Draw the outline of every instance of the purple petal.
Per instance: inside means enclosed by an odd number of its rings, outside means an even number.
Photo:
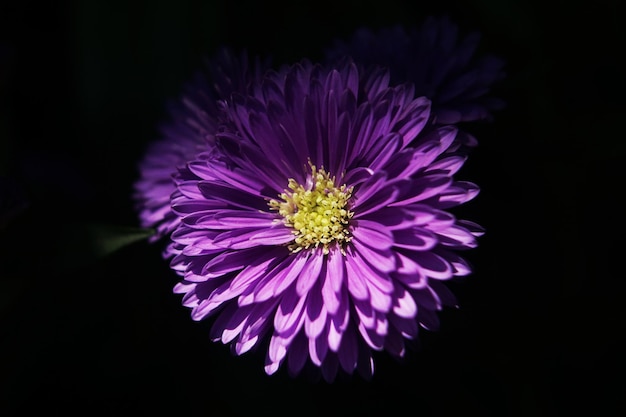
[[[451,178],[445,175],[431,174],[419,178],[410,182],[404,190],[405,194],[389,205],[394,206],[406,205],[413,203],[423,201],[433,196],[441,194],[450,187]]]
[[[260,210],[267,210],[267,202],[262,198],[260,196],[251,194],[221,183],[203,181],[198,183],[198,187],[206,199],[220,201],[225,203],[225,207],[229,206],[233,206],[245,209]]]
[[[227,251],[220,254],[215,257],[202,268],[201,274],[209,278],[223,275],[230,272],[239,270],[254,262],[267,251],[259,248],[252,248],[247,250],[235,251]]]
[[[405,318],[413,318],[417,313],[417,306],[414,299],[408,291],[398,286],[394,295],[394,300],[393,311],[397,316]]]
[[[423,251],[430,250],[438,244],[438,238],[436,235],[425,229],[420,227],[413,227],[409,229],[399,230],[394,231],[394,243],[396,247],[419,251]]]
[[[297,280],[296,287],[296,292],[300,297],[304,297],[315,283],[319,280],[320,274],[324,261],[324,257],[319,249],[312,253],[307,262],[304,266]]]
[[[238,250],[262,246],[272,246],[283,245],[293,241],[293,235],[292,230],[281,224],[276,224],[271,228],[244,228],[236,229],[221,233],[214,238],[213,243],[221,247]]]
[[[390,248],[393,244],[393,235],[383,224],[370,220],[362,219],[355,222],[351,230],[354,238],[359,240],[371,248],[384,250]],[[384,218],[384,214],[380,216]]]
[[[264,276],[268,271],[271,265],[276,262],[273,251],[271,251],[264,256],[257,259],[252,263],[247,266],[232,280],[230,288],[233,291],[239,291],[246,287],[250,286],[255,281]]]
[[[345,262],[346,270],[346,275],[347,287],[350,293],[355,299],[360,300],[366,300],[369,296],[367,290],[367,286],[361,276],[361,272],[359,266],[355,264],[353,259],[349,256]]]
[[[412,256],[414,260],[418,263],[420,267],[428,277],[439,279],[448,279],[452,277],[452,269],[449,263],[441,257],[431,252],[415,252]]]
[[[324,359],[323,364],[322,362],[321,369],[322,375],[324,379],[327,383],[332,383],[334,380],[337,374],[339,366],[338,358],[334,355],[327,355]]]
[[[337,353],[338,358],[342,369],[348,373],[352,373],[356,367],[358,356],[358,343],[356,339],[356,335],[351,325],[345,332],[343,336],[340,348]]]
[[[329,349],[328,348],[327,337],[321,337],[315,338],[309,338],[309,354],[312,361],[315,365],[320,366],[326,357]]]
[[[283,297],[274,317],[274,325],[276,332],[280,335],[284,334],[287,335],[294,334],[294,330],[299,322],[304,320],[303,314],[305,303],[307,296],[299,297],[293,288]]]
[[[308,340],[302,332],[294,338],[289,349],[287,358],[288,362],[288,367],[291,373],[295,375],[301,371],[305,364],[308,357]]]
[[[368,263],[377,271],[384,274],[393,271],[395,268],[395,260],[392,251],[388,249],[386,250],[377,250],[369,247],[357,239],[353,239],[351,243],[355,250],[359,255],[361,257],[368,259]]]

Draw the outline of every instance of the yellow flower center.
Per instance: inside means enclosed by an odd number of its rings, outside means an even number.
[[[347,226],[354,213],[348,209],[348,202],[354,187],[347,188],[345,184],[339,187],[335,186],[335,177],[331,177],[322,166],[318,171],[315,165],[310,164],[312,184],[309,189],[298,183],[293,179],[289,179],[288,188],[278,196],[282,201],[272,199],[269,203],[270,208],[279,212],[284,218],[284,223],[294,229],[295,240],[288,247],[294,253],[298,252],[303,249],[316,248],[322,245],[324,254],[328,253],[330,244],[339,244],[343,253],[343,245],[352,239]]]

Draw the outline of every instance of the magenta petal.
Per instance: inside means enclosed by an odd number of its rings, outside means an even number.
[[[367,216],[360,217],[358,220],[358,224],[364,221],[372,222],[379,229],[383,229],[393,233],[394,230],[406,228],[416,224],[415,214],[410,210],[405,207],[385,207]]]
[[[411,291],[413,297],[419,307],[418,310],[419,315],[420,311],[425,309],[430,310],[441,310],[442,305],[439,298],[437,293],[430,287],[424,288]]]
[[[393,234],[381,224],[370,220],[361,219],[356,221],[352,229],[352,233],[354,238],[375,249],[389,249],[393,244]]]
[[[357,366],[358,352],[358,343],[356,339],[356,335],[352,327],[349,327],[345,332],[341,344],[341,346],[337,354],[342,369],[348,373],[352,373]]]
[[[329,324],[328,333],[328,341],[329,349],[334,352],[338,352],[339,349],[342,342],[342,338],[344,333],[344,331],[337,328],[332,320]]]
[[[333,278],[331,278],[331,272],[327,269],[323,277],[323,281],[321,291],[321,295],[324,304],[326,308],[331,315],[336,313],[339,307],[340,301],[339,294],[339,290],[335,290],[333,287]]]
[[[227,205],[249,210],[263,210],[267,209],[267,203],[262,197],[253,195],[236,188],[234,188],[224,184],[215,182],[202,181],[198,183],[198,187],[204,197],[209,200],[215,200],[220,201]]]
[[[416,227],[408,229],[394,231],[395,246],[416,251],[426,251],[435,247],[439,242],[436,235],[424,228]]]
[[[287,354],[287,350],[292,340],[285,339],[275,334],[271,337],[268,349],[265,369],[267,374],[273,374],[278,368],[281,362]]]
[[[354,264],[354,260],[348,258],[345,264],[346,268],[346,275],[347,287],[351,295],[357,300],[364,300],[368,298],[369,294],[367,290],[367,286],[361,276],[361,272],[359,266]]]
[[[324,261],[324,257],[321,252],[321,250],[318,250],[311,255],[301,271],[296,283],[296,292],[300,297],[304,297],[315,283],[319,280],[320,274]]]
[[[394,277],[403,284],[410,288],[423,288],[428,285],[428,279],[425,272],[419,264],[409,256],[401,253],[397,253],[397,258],[399,267],[396,273],[394,273]]]
[[[385,339],[384,345],[384,349],[392,355],[399,357],[403,357],[405,354],[405,345],[403,335],[394,328],[391,329]]]
[[[292,334],[294,330],[294,326],[302,319],[303,321],[303,313],[306,299],[306,295],[302,297],[297,296],[295,289],[291,289],[283,298],[276,312],[274,319],[274,326],[278,334]]]
[[[274,302],[257,304],[249,315],[243,328],[240,337],[235,346],[235,352],[240,355],[251,349],[267,332],[271,326],[271,315],[273,312],[277,303],[275,300]]]
[[[441,257],[431,252],[416,252],[412,255],[415,260],[430,278],[447,279],[452,276],[452,269],[449,263]]]
[[[303,333],[299,333],[293,340],[291,344],[287,358],[289,371],[294,375],[296,375],[301,371],[305,364],[308,357],[308,340]]]
[[[353,195],[356,202],[355,206],[357,207],[363,204],[378,193],[380,190],[384,189],[387,182],[387,177],[385,172],[380,172],[380,171],[373,174],[356,189]]]
[[[327,323],[327,312],[325,307],[322,307],[320,312],[317,316],[313,316],[308,313],[305,317],[304,327],[306,335],[310,338],[314,338],[321,337],[320,335],[326,327]]]
[[[354,308],[357,314],[358,318],[358,322],[366,328],[375,328],[376,324],[376,313],[371,304],[367,301],[357,300],[353,300]]]
[[[276,260],[272,257],[268,257],[264,260],[256,260],[251,264],[244,268],[231,282],[230,287],[231,291],[242,291],[244,288],[249,286],[255,281],[262,277],[267,271],[269,267]]]
[[[357,219],[379,210],[393,204],[393,202],[397,200],[398,190],[395,186],[389,185],[379,190],[374,196],[368,196],[367,200],[364,199],[357,202],[358,205],[355,207],[356,213],[354,218]]]
[[[420,202],[426,200],[431,197],[442,194],[449,186],[452,180],[448,176],[439,174],[432,174],[412,181],[405,189],[406,195],[397,201],[393,202],[390,206],[396,206],[407,205],[411,203]]]
[[[345,262],[343,254],[339,250],[335,248],[334,250],[331,250],[327,256],[328,261],[327,265],[327,269],[326,278],[329,282],[334,292],[338,293],[342,287],[344,281],[345,273]]]
[[[417,310],[417,306],[414,299],[409,292],[402,288],[398,286],[396,293],[394,297],[394,304],[393,311],[397,316],[407,318],[412,318],[416,316]]]
[[[246,210],[221,210],[215,214],[214,219],[221,225],[227,227],[266,227],[270,228],[276,220],[275,214],[266,212]]]
[[[354,264],[363,280],[375,286],[384,292],[388,294],[393,291],[393,283],[387,274],[383,271],[379,270],[370,263],[370,259],[366,259],[361,252],[357,252],[352,260],[353,266]]]
[[[395,315],[389,315],[390,326],[399,332],[404,337],[408,339],[414,339],[418,336],[419,330],[418,322],[416,321],[416,317],[406,318]]]
[[[191,316],[192,320],[197,321],[201,320],[207,317],[217,309],[222,306],[224,302],[223,300],[215,301],[210,300],[206,299],[199,302],[196,306],[192,308]]]
[[[362,183],[371,178],[374,173],[374,171],[368,168],[363,167],[359,167],[349,171],[343,178],[342,181],[344,183],[349,187],[356,186]]]
[[[477,246],[476,237],[466,229],[458,226],[454,226],[444,230],[438,232],[438,239],[441,244],[448,247],[456,248],[460,249],[467,248],[472,248]]]
[[[462,204],[471,200],[477,196],[480,190],[478,186],[470,182],[460,181],[456,181],[444,192],[442,192],[438,199],[438,206],[443,209],[456,206]]]
[[[328,383],[332,383],[336,376],[339,368],[339,364],[338,359],[335,355],[327,355],[324,360],[321,366],[321,370],[324,380]]]
[[[354,239],[351,241],[356,253],[358,253],[360,257],[367,259],[372,268],[384,274],[393,271],[395,268],[395,260],[392,251],[388,249],[379,251],[368,247],[366,244],[362,243],[360,239]]]
[[[326,357],[329,350],[328,348],[327,337],[321,336],[316,338],[309,338],[309,351],[310,357],[312,361],[315,365],[320,366]]]
[[[251,308],[239,308],[233,310],[232,315],[222,314],[216,321],[212,327],[216,329],[222,329],[221,334],[221,339],[222,343],[228,343],[231,341],[240,333],[249,317]]]
[[[448,262],[449,262],[453,269],[454,276],[464,276],[468,275],[472,272],[472,268],[466,260],[461,257],[457,254],[451,251],[442,249],[438,249],[437,253]]]
[[[235,229],[221,233],[214,238],[214,243],[221,247],[235,249],[244,249],[262,246],[272,246],[286,244],[293,240],[293,235],[291,230],[281,225],[275,225],[271,228],[259,228],[251,227]]]
[[[467,156],[455,155],[451,155],[443,158],[433,163],[428,167],[427,171],[438,172],[444,172],[445,174],[450,176],[455,174],[463,165],[467,159]]]
[[[284,276],[281,272],[280,276],[280,280],[277,279],[277,285],[273,291],[273,295],[278,295],[282,293],[290,287],[293,282],[299,275],[302,270],[307,264],[309,258],[309,254],[305,252],[301,252],[295,255],[295,259],[289,267],[284,269]]]
[[[198,180],[182,180],[177,182],[177,188],[183,196],[188,199],[195,200],[204,200],[204,196],[198,186],[199,182]]]
[[[375,332],[370,329],[366,328],[363,323],[359,323],[358,328],[360,334],[371,349],[379,351],[382,350],[384,343],[384,337],[382,337]]]
[[[435,331],[439,330],[439,323],[440,325],[439,319],[436,313],[436,311],[424,309],[421,309],[418,313],[418,320],[421,326],[430,331]]]
[[[444,283],[440,281],[432,280],[429,284],[431,289],[437,296],[442,306],[458,307],[457,300],[455,296],[452,292]]]
[[[260,302],[279,295],[295,280],[304,264],[306,257],[298,256],[291,256],[285,249],[285,256],[272,270],[268,272],[263,280],[258,283],[254,290],[253,296],[254,302]]]
[[[237,251],[226,251],[216,256],[202,268],[202,275],[209,277],[221,276],[228,272],[239,270],[250,264],[258,259],[258,257],[263,255],[263,251],[258,248],[250,248],[252,249]]]
[[[370,295],[370,301],[374,309],[380,312],[385,312],[389,311],[392,303],[392,299],[390,295],[380,290],[377,286],[372,284],[368,282],[368,291]]]

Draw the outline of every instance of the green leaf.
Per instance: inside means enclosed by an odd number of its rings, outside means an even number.
[[[85,228],[91,243],[92,253],[97,257],[104,257],[126,246],[136,242],[144,240],[154,234],[154,230],[142,228],[123,226],[100,224],[88,224]]]
[[[150,229],[117,225],[93,223],[75,224],[68,225],[64,228],[65,232],[58,242],[57,255],[56,259],[59,266],[65,268],[83,266],[108,256],[131,244],[145,240],[154,234],[154,230]]]

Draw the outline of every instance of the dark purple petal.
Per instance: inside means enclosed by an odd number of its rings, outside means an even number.
[[[299,333],[293,340],[289,349],[288,356],[287,355],[288,366],[290,373],[295,376],[301,371],[305,364],[307,360],[308,356],[308,340],[303,333]]]
[[[262,249],[257,247],[244,250],[232,251],[226,251],[218,255],[203,266],[201,274],[207,277],[212,277],[224,275],[225,273],[240,270],[249,265],[255,262],[265,254],[267,253],[267,249]]]
[[[288,335],[293,334],[297,331],[299,326],[303,323],[304,319],[303,311],[306,305],[306,295],[301,297],[296,294],[295,288],[291,287],[283,298],[276,312],[274,319],[274,327],[277,334],[283,334]]]
[[[326,337],[318,337],[316,338],[309,338],[309,354],[312,361],[316,366],[321,366],[329,351],[327,339]]]
[[[419,251],[426,251],[435,247],[439,242],[439,237],[425,228],[416,226],[415,227],[394,231],[393,235],[394,237],[394,243],[396,247]]]
[[[221,233],[214,238],[214,243],[221,247],[233,249],[243,249],[261,246],[270,246],[287,244],[293,240],[293,236],[292,231],[281,224],[276,224],[269,228],[248,227],[236,229]]]
[[[450,177],[443,175],[432,174],[421,177],[409,182],[403,183],[404,186],[400,195],[394,202],[389,205],[394,206],[400,206],[423,201],[434,196],[440,196],[443,192],[449,188],[451,181]]]
[[[417,313],[417,305],[410,292],[400,286],[397,286],[394,295],[393,313],[399,317],[408,318],[413,318]]]
[[[412,256],[414,260],[418,263],[420,267],[428,277],[439,279],[449,279],[452,275],[452,269],[449,263],[441,257],[431,252],[414,252]]]
[[[262,198],[236,188],[220,183],[203,181],[198,183],[198,187],[204,197],[210,200],[216,200],[225,203],[224,208],[231,206],[237,207],[250,210],[267,210],[267,202]]]

